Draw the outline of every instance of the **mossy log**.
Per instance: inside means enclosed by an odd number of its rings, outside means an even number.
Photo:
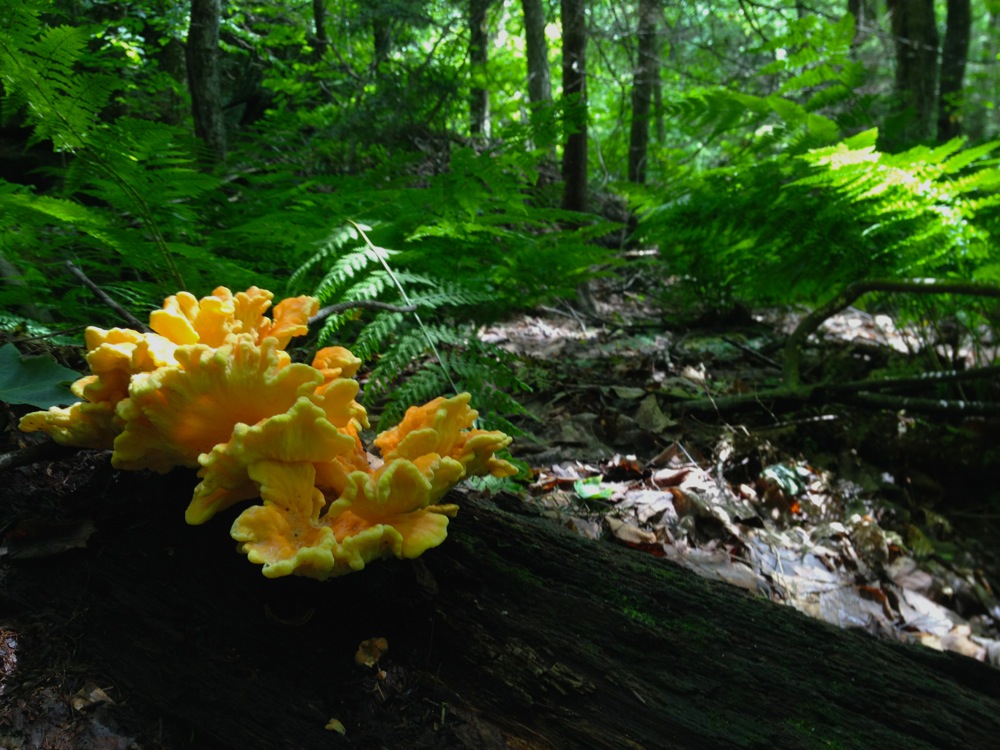
[[[0,586],[9,606],[6,623],[24,630],[19,669],[25,676],[43,668],[41,638],[68,638],[75,670],[87,669],[158,736],[136,736],[141,747],[256,748],[774,748],[967,748],[993,746],[1000,728],[1000,671],[966,658],[873,639],[861,633],[839,630],[741,590],[707,580],[642,552],[578,537],[547,520],[500,508],[494,502],[456,497],[462,508],[444,544],[418,560],[377,562],[361,573],[325,582],[297,579],[267,580],[232,547],[226,515],[194,529],[181,520],[194,480],[186,471],[163,477],[98,470],[62,507],[92,519],[98,529],[86,547],[39,559],[5,558]],[[357,644],[372,637],[386,637],[390,648],[375,668],[355,665]],[[4,511],[24,512],[15,481],[6,494]],[[347,728],[344,736],[323,728],[334,718]]]

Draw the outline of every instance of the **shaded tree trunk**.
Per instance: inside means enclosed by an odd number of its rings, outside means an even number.
[[[489,91],[485,84],[488,59],[489,38],[488,25],[488,10],[491,0],[469,0],[469,20],[470,42],[469,52],[471,73],[470,100],[470,135],[475,136],[489,136],[490,126]]]
[[[851,13],[855,20],[855,35],[852,41],[852,48],[860,45],[869,34],[869,28],[873,22],[877,19],[877,12],[873,5],[873,0],[848,0],[847,5],[847,11]]]
[[[545,12],[541,0],[522,0],[523,13],[524,19],[529,101],[535,107],[551,101],[552,97],[547,41],[545,31],[546,25]]]
[[[575,211],[585,211],[587,206],[587,152],[588,146],[587,125],[588,117],[586,83],[586,0],[561,0],[561,14],[563,41],[562,82],[564,106],[564,145],[562,165],[562,174],[564,182],[563,208]]]
[[[226,136],[222,105],[219,52],[219,31],[221,15],[221,0],[192,0],[186,54],[189,87],[192,101],[192,111],[196,135],[204,141],[215,159],[224,160],[226,156]]]
[[[538,185],[547,184],[553,181],[557,139],[550,126],[552,91],[546,32],[546,14],[541,0],[522,0],[522,4],[525,32],[525,43],[529,108],[529,120],[532,125],[532,147],[540,146],[546,150],[545,163],[539,163]]]
[[[969,49],[971,26],[971,0],[947,0],[947,26],[942,48],[939,89],[937,138],[941,143],[962,134],[961,112],[961,97]]]
[[[323,57],[329,44],[329,39],[326,29],[326,21],[327,17],[326,0],[313,0],[313,18],[315,30],[314,44],[315,52],[315,56],[318,60]]]
[[[937,59],[939,39],[935,21],[934,0],[887,0],[896,54],[896,69],[894,89],[895,111],[886,125],[885,140],[889,148],[900,149],[930,140],[933,136],[937,98]]]
[[[393,26],[392,21],[376,13],[372,17],[373,45],[373,66],[377,73],[381,63],[387,60],[392,50],[393,40]]]
[[[648,153],[650,116],[652,99],[659,73],[659,64],[657,30],[658,0],[639,0],[638,37],[638,51],[632,90],[632,116],[628,160],[628,178],[631,182],[644,183],[646,178],[646,168]]]

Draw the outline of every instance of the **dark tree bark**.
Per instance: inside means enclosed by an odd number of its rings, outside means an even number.
[[[191,14],[186,51],[188,79],[192,102],[192,110],[196,135],[204,141],[215,160],[224,160],[226,155],[226,136],[222,105],[219,53],[219,31],[221,16],[221,0],[191,0]]]
[[[373,65],[377,71],[382,62],[387,60],[392,50],[393,42],[393,21],[378,13],[379,8],[372,8],[373,52]]]
[[[488,23],[488,10],[492,0],[469,0],[469,23],[470,41],[469,52],[472,83],[470,89],[470,135],[475,136],[489,136],[490,123],[489,90],[484,84],[488,59],[489,38]]]
[[[548,47],[545,32],[546,21],[542,0],[522,0],[525,31],[529,102],[534,106],[540,106],[552,100],[550,72],[548,57]]]
[[[973,748],[994,746],[1000,706],[1000,671],[966,658],[887,642],[830,626],[736,588],[702,578],[648,554],[575,536],[555,523],[457,495],[450,497],[462,506],[445,543],[415,561],[372,563],[362,572],[323,583],[299,579],[268,580],[234,549],[227,532],[233,513],[196,528],[183,525],[183,505],[195,481],[190,471],[165,476],[112,472],[105,456],[84,453],[76,466],[55,466],[57,476],[79,477],[85,486],[60,502],[30,481],[18,489],[21,473],[5,472],[0,509],[22,515],[45,497],[48,515],[82,512],[100,525],[86,547],[43,559],[4,558],[0,592],[4,597],[6,627],[51,616],[64,632],[46,630],[38,642],[70,642],[73,675],[95,665],[99,684],[114,686],[114,700],[146,715],[151,732],[180,739],[166,747],[291,749],[307,747],[508,748],[816,748]],[[390,648],[377,671],[354,666],[354,654],[361,640],[385,637]],[[332,717],[348,728],[344,740],[323,728]],[[24,662],[40,650],[25,647]]]
[[[659,73],[659,62],[657,34],[657,19],[659,4],[657,0],[639,0],[638,37],[638,50],[632,90],[632,116],[628,160],[628,179],[633,182],[644,183],[646,178],[646,168],[648,152],[651,104]]]
[[[563,54],[562,71],[564,111],[564,145],[562,165],[562,173],[564,184],[563,207],[568,210],[585,212],[587,205],[588,142],[587,129],[588,115],[586,85],[586,0],[561,0],[561,16],[563,35]]]
[[[969,49],[971,26],[971,0],[947,0],[947,26],[942,48],[938,109],[938,125],[937,138],[941,143],[958,136],[963,132],[960,113],[962,92]]]
[[[329,44],[329,39],[326,29],[327,10],[326,5],[326,0],[312,0],[313,16],[315,31],[314,43],[315,53],[315,57],[318,59],[323,57]]]
[[[896,53],[895,97],[896,101],[894,116],[888,124],[884,140],[891,149],[902,149],[932,139],[937,99],[937,59],[939,39],[935,21],[934,0],[887,0]]]

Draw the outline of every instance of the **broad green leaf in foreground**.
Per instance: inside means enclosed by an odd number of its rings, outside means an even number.
[[[13,343],[0,347],[0,400],[12,404],[26,404],[44,409],[52,406],[69,404],[77,400],[72,394],[66,384],[79,378],[79,373],[62,366],[45,356],[30,356],[23,359]]]

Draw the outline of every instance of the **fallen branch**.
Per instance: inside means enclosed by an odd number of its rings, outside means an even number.
[[[940,414],[952,416],[1000,416],[1000,404],[988,402],[938,399],[901,396],[863,392],[859,392],[846,399],[850,402],[880,409],[905,410],[910,413]]]
[[[350,309],[370,309],[404,313],[417,311],[417,306],[412,304],[403,306],[396,305],[373,300],[356,300],[333,304],[320,309],[315,315],[309,318],[309,326],[323,320],[332,315],[344,312]]]
[[[987,416],[1000,414],[1000,404],[990,402],[908,397],[878,393],[873,391],[887,391],[949,383],[991,379],[1000,376],[1000,366],[988,366],[979,368],[925,373],[917,377],[868,379],[839,384],[833,383],[802,385],[793,388],[786,385],[756,393],[714,398],[701,398],[679,403],[676,408],[685,412],[720,413],[733,411],[749,406],[758,406],[772,410],[780,405],[814,403],[828,404],[833,402],[862,404],[869,407],[958,416]]]
[[[63,446],[49,440],[44,442],[33,444],[18,450],[0,454],[0,472],[26,465],[43,461],[57,460],[79,451],[80,449]]]
[[[1000,287],[976,283],[940,282],[932,279],[924,280],[896,280],[874,279],[850,284],[838,294],[803,318],[786,342],[783,355],[783,374],[785,386],[793,391],[801,386],[800,364],[801,360],[801,348],[805,341],[825,320],[849,306],[862,295],[875,291],[920,294],[957,294],[1000,298]]]
[[[106,305],[111,308],[116,312],[133,328],[141,332],[148,332],[149,328],[121,306],[84,274],[84,272],[70,261],[66,259],[65,264],[68,270],[82,283],[89,289]]]

